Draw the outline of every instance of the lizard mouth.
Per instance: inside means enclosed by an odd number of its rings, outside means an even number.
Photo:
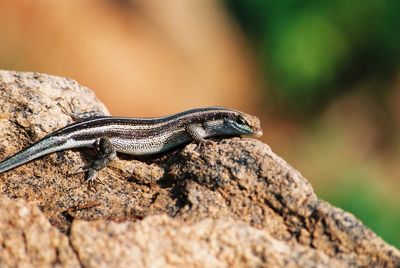
[[[253,134],[255,137],[260,137],[264,134],[263,133],[261,129],[258,129],[254,131]]]

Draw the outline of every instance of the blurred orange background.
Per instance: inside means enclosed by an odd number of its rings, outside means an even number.
[[[197,106],[220,105],[234,106],[243,109],[251,107],[257,98],[255,73],[256,67],[249,56],[250,52],[238,30],[231,24],[228,16],[222,7],[210,2],[185,1],[181,3],[173,2],[166,5],[156,1],[129,2],[119,1],[76,1],[3,1],[0,16],[3,36],[0,55],[3,60],[3,68],[22,70],[29,70],[70,77],[95,90],[100,99],[105,102],[113,114],[153,116],[175,112]]]
[[[393,21],[375,23],[380,17],[391,18],[390,12],[400,11],[399,4],[393,7],[374,0],[356,1],[362,8],[333,1],[330,5],[318,0],[319,5],[293,5],[293,1],[283,1],[280,5],[269,2],[254,1],[249,4],[237,1],[127,1],[85,1],[81,0],[61,1],[22,1],[1,0],[0,5],[0,69],[41,72],[71,78],[92,89],[114,115],[136,116],[160,116],[196,107],[211,106],[226,106],[260,116],[265,134],[261,139],[303,174],[311,182],[319,196],[353,213],[390,243],[400,247],[400,199],[398,193],[400,182],[400,101],[399,34],[389,30],[393,28]],[[370,44],[373,39],[383,40],[374,47]],[[367,34],[374,31],[377,35]]]

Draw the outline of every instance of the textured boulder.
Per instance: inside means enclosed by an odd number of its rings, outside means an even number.
[[[31,263],[35,266],[100,267],[114,266],[157,267],[180,266],[237,267],[260,266],[293,267],[349,267],[360,266],[393,267],[400,266],[400,252],[384,242],[352,215],[332,206],[316,197],[310,184],[295,170],[279,157],[265,144],[251,138],[232,138],[228,139],[215,139],[213,144],[202,147],[190,143],[164,154],[148,157],[133,157],[122,155],[108,167],[100,172],[101,183],[93,192],[83,181],[83,174],[74,174],[94,156],[90,149],[69,150],[48,155],[0,175],[0,267]],[[72,80],[41,74],[0,71],[0,160],[49,133],[73,121],[68,112],[80,112],[96,110],[107,111],[91,91]]]

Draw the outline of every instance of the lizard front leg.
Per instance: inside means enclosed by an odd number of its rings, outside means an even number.
[[[91,162],[89,166],[85,168],[87,172],[85,180],[90,185],[94,184],[98,174],[98,171],[107,166],[109,162],[113,160],[116,156],[116,151],[114,147],[108,138],[104,137],[101,137],[95,141],[94,146],[98,155],[97,159]]]
[[[206,133],[205,129],[199,124],[188,124],[185,129],[186,131],[197,144],[198,142],[199,146],[200,146],[208,144],[212,144],[212,142],[208,140],[205,139]]]

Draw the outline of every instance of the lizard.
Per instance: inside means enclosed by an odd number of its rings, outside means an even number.
[[[79,120],[49,134],[0,162],[0,173],[4,172],[48,154],[69,149],[87,147],[94,148],[97,153],[97,158],[84,168],[83,172],[87,172],[85,180],[90,183],[96,179],[99,171],[106,166],[120,153],[132,155],[151,155],[165,152],[179,145],[193,141],[201,145],[211,142],[205,138],[217,136],[227,136],[250,135],[258,137],[262,135],[262,131],[259,119],[254,116],[238,111],[221,107],[207,107],[194,109],[163,117],[147,118],[140,118],[107,116],[98,114],[86,113],[78,116]]]

